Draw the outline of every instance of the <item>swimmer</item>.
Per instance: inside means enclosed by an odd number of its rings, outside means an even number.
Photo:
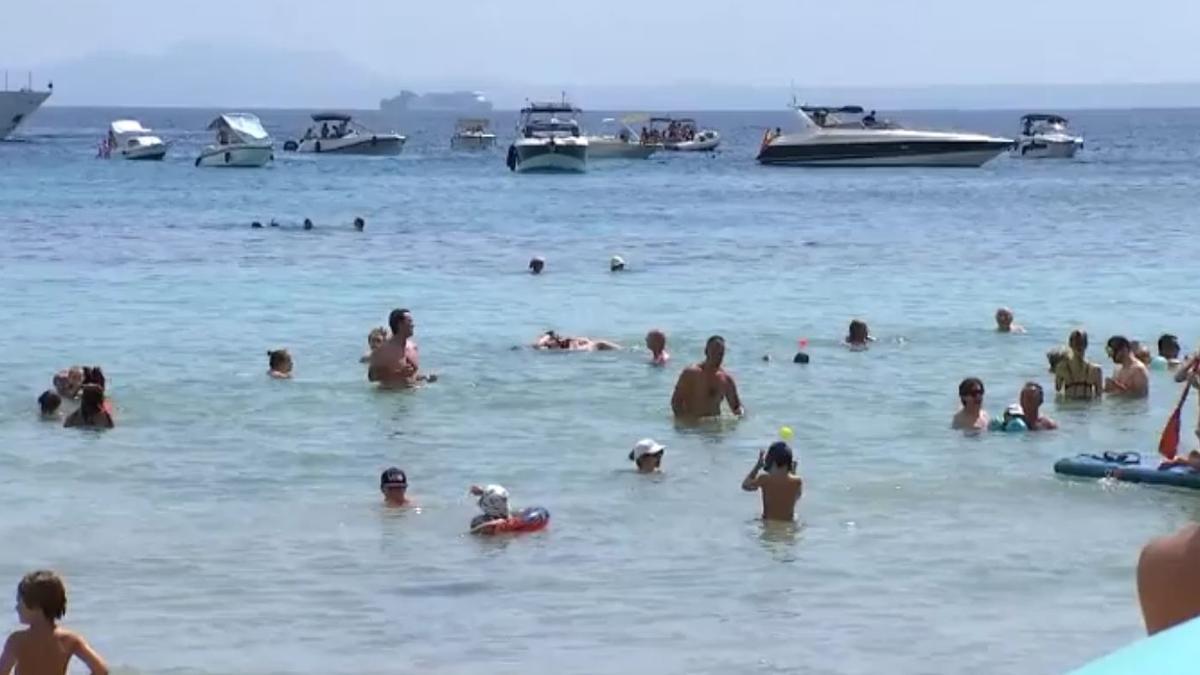
[[[501,524],[509,518],[510,512],[508,503],[509,493],[503,486],[492,484],[484,487],[471,486],[470,494],[479,497],[478,504],[482,512],[471,520],[470,527],[470,534],[493,534],[495,526]]]
[[[672,411],[677,418],[694,419],[719,416],[721,412],[721,402],[726,400],[734,416],[741,416],[746,413],[740,399],[734,378],[722,368],[725,352],[725,340],[719,336],[711,336],[706,343],[704,361],[685,368],[679,376],[671,401]]]
[[[875,338],[870,335],[869,328],[865,322],[856,319],[850,322],[847,336],[843,342],[852,350],[857,351],[866,350],[869,346],[869,342],[875,341]]]
[[[528,267],[531,274],[536,275],[541,274],[545,266],[545,260],[540,256],[536,256],[530,260]]]
[[[353,222],[353,226],[355,230],[359,232],[363,232],[365,228],[365,220],[361,217],[356,217]]]
[[[307,231],[312,230],[314,226],[312,221],[308,218],[305,218],[303,222],[303,229]]]
[[[958,391],[962,407],[952,418],[951,429],[976,433],[988,429],[990,421],[989,415],[983,408],[984,386],[981,380],[973,377],[969,377],[961,381]]]
[[[391,507],[398,507],[405,506],[411,503],[406,497],[407,479],[405,472],[397,467],[390,467],[382,472],[380,480],[380,489],[383,496],[385,505]]]
[[[1167,361],[1168,368],[1173,369],[1179,366],[1180,360],[1181,348],[1177,337],[1172,334],[1164,334],[1157,340],[1157,345],[1158,355]]]
[[[642,439],[633,448],[629,454],[629,460],[634,462],[638,473],[654,473],[660,470],[665,447],[651,439]]]
[[[615,272],[624,271],[626,266],[624,259],[618,255],[613,255],[610,260],[610,271]]]
[[[621,349],[620,345],[610,341],[585,337],[572,337],[562,336],[552,330],[542,335],[539,339],[532,344],[533,349],[556,351],[613,351]]]
[[[1189,452],[1186,456],[1178,456],[1164,461],[1158,466],[1159,470],[1165,470],[1179,466],[1184,466],[1188,467],[1193,471],[1200,471],[1200,451],[1194,450]]]
[[[269,359],[269,369],[267,374],[272,378],[277,379],[291,379],[294,364],[290,353],[285,349],[267,351]]]
[[[381,345],[371,354],[368,371],[368,381],[379,384],[382,388],[411,387],[422,381],[431,383],[437,381],[437,376],[432,374],[427,376],[419,374],[419,354],[417,344],[411,339],[416,331],[412,313],[406,309],[394,309],[389,316],[388,323],[393,335]]]
[[[1002,431],[1024,431],[1028,430],[1028,426],[1025,421],[1024,412],[1020,404],[1014,403],[1007,407],[1003,414],[1001,419],[989,419],[989,430]]]
[[[56,419],[60,418],[60,407],[63,399],[54,390],[46,390],[37,399],[39,405],[41,418],[45,420]]]
[[[254,229],[262,229],[263,225],[258,221],[253,221],[251,224],[251,228]]]
[[[65,419],[63,427],[79,427],[103,429],[113,429],[115,425],[111,414],[106,410],[104,390],[94,383],[82,386],[80,400],[80,407]]]
[[[84,375],[82,367],[77,366],[73,366],[55,374],[53,378],[53,384],[56,391],[63,399],[70,400],[76,399],[80,395],[80,390],[83,384]]]
[[[1014,315],[1011,309],[1006,307],[1002,307],[996,310],[995,316],[995,320],[997,327],[997,332],[1004,333],[1024,333],[1025,329],[1021,326],[1014,323]]]
[[[810,356],[806,353],[801,351],[796,353],[793,358],[793,364],[808,364],[810,361]]]
[[[360,363],[369,363],[371,356],[389,337],[387,328],[383,327],[376,327],[369,332],[367,339],[368,349],[360,359]]]
[[[747,492],[762,491],[762,516],[763,520],[793,521],[795,517],[795,505],[802,496],[803,484],[802,478],[795,473],[796,467],[792,450],[785,441],[774,442],[766,451],[760,451],[756,464],[743,480],[742,489]]]
[[[1111,378],[1106,379],[1104,383],[1104,392],[1113,395],[1131,398],[1144,398],[1148,396],[1149,390],[1148,370],[1142,362],[1134,358],[1131,343],[1122,336],[1113,336],[1108,342],[1108,352],[1114,363],[1120,366]]]
[[[1191,522],[1176,533],[1151,540],[1141,551],[1137,568],[1137,588],[1139,601],[1148,634],[1153,635],[1194,618],[1200,615],[1200,577],[1195,573],[1200,567],[1200,525]]]
[[[85,367],[82,368],[83,376],[82,385],[93,384],[99,386],[102,390],[106,390],[106,379],[100,366]]]
[[[1083,329],[1075,329],[1069,336],[1068,345],[1070,349],[1068,356],[1060,361],[1055,368],[1055,390],[1067,400],[1089,400],[1101,398],[1104,389],[1102,369],[1086,359],[1086,350],[1088,346],[1088,335]]]
[[[39,570],[24,576],[17,587],[17,613],[20,622],[29,627],[9,635],[0,654],[0,674],[7,675],[15,669],[18,675],[66,675],[71,658],[80,659],[93,675],[108,675],[108,668],[104,660],[81,635],[56,625],[66,612],[67,602],[65,585],[60,577],[52,571]]]
[[[1141,362],[1148,367],[1152,360],[1152,356],[1148,347],[1137,340],[1131,341],[1131,346],[1134,358]]]
[[[272,218],[269,223],[269,226],[273,228],[277,228],[279,227],[279,223],[276,219]]]
[[[1019,395],[1020,407],[1023,413],[1023,419],[1029,431],[1055,430],[1059,427],[1053,419],[1040,415],[1040,408],[1044,401],[1044,390],[1037,382],[1030,381],[1025,383]]]
[[[670,354],[666,351],[667,339],[665,333],[658,329],[653,329],[646,334],[645,341],[646,347],[650,350],[651,354],[650,364],[656,366],[665,366],[670,358]]]

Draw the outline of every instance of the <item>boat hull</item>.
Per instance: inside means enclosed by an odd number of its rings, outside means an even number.
[[[246,168],[255,168],[264,166],[274,159],[273,149],[271,145],[254,146],[250,145],[229,145],[225,146],[208,146],[195,161],[196,166],[211,167]]]
[[[1024,159],[1067,159],[1074,158],[1077,152],[1082,145],[1082,141],[1074,140],[1048,140],[1036,138],[1023,139],[1013,148],[1012,156]]]
[[[158,144],[160,145],[145,146],[137,148],[121,150],[118,154],[122,158],[127,160],[144,161],[159,161],[164,159],[167,152],[167,144]]]
[[[710,139],[693,141],[675,142],[669,142],[664,144],[665,149],[672,151],[685,152],[703,152],[716,150],[720,143],[720,137]]]
[[[50,92],[24,91],[0,91],[0,140],[7,138],[23,122],[39,108],[50,95]]]
[[[991,140],[953,141],[942,140],[926,141],[910,140],[882,142],[786,144],[768,146],[759,153],[758,161],[765,165],[828,167],[840,166],[857,167],[948,167],[971,168],[980,167],[1012,146],[1008,140]]]
[[[647,159],[663,147],[661,145],[634,143],[615,140],[589,139],[587,159]]]
[[[584,143],[518,143],[510,149],[511,168],[518,173],[581,173],[586,171],[589,147]]]
[[[496,139],[494,134],[482,135],[472,135],[465,134],[452,136],[450,145],[452,150],[484,150],[494,147]]]
[[[377,156],[392,156],[401,154],[406,140],[403,136],[383,134],[357,137],[350,139],[312,139],[303,141],[298,144],[297,151],[301,153],[358,155]]]

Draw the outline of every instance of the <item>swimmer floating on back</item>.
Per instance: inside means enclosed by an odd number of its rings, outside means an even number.
[[[556,331],[549,330],[531,345],[534,349],[552,351],[611,351],[621,349],[620,345],[610,341],[583,337],[560,336]]]

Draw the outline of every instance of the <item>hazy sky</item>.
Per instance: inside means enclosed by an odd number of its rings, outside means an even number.
[[[221,45],[241,43],[259,47],[333,51],[391,81],[481,80],[538,83],[651,84],[691,80],[758,85],[917,85],[922,84],[1194,81],[1200,78],[1200,0],[1068,0],[1031,2],[979,0],[746,0],[605,0],[601,2],[478,0],[279,0],[130,2],[125,0],[0,0],[0,68],[45,70],[99,51],[152,53],[185,42]]]

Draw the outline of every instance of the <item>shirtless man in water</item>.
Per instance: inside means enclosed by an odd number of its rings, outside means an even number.
[[[1104,382],[1104,393],[1131,398],[1147,398],[1149,388],[1148,371],[1145,365],[1133,356],[1133,348],[1129,340],[1122,336],[1113,336],[1108,343],[1108,347],[1112,360],[1121,367],[1109,378]]]
[[[406,309],[395,309],[390,313],[388,322],[393,336],[372,352],[369,360],[368,380],[384,388],[405,387],[413,386],[420,381],[436,382],[436,376],[419,376],[419,356],[416,344],[411,341],[415,327],[411,312]]]
[[[725,351],[725,340],[719,336],[711,336],[705,345],[705,361],[685,368],[680,375],[672,397],[671,403],[674,414],[677,418],[696,419],[706,417],[715,417],[721,414],[721,400],[727,400],[733,415],[741,416],[745,412],[739,397],[735,381],[722,367]]]

